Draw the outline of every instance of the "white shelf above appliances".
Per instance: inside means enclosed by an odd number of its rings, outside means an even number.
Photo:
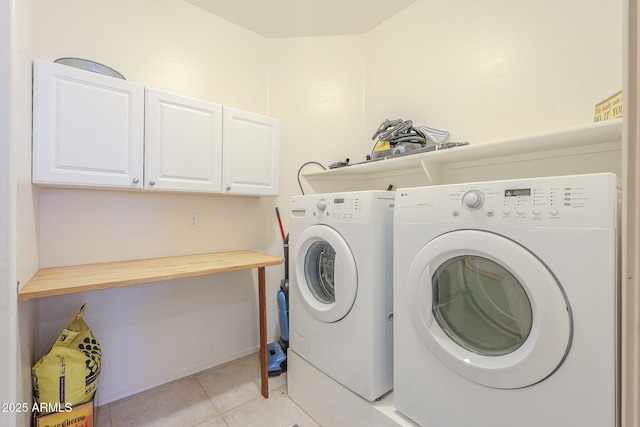
[[[412,186],[433,185],[464,181],[466,172],[460,172],[466,169],[486,176],[487,168],[493,171],[492,179],[507,179],[538,176],[609,171],[618,173],[622,136],[622,118],[549,132],[467,145],[447,149],[380,160],[328,170],[303,172],[302,176],[309,186],[320,192],[387,188],[388,184],[394,184],[394,188]],[[483,176],[474,179],[487,179]]]

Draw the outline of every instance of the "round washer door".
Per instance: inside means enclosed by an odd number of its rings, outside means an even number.
[[[410,266],[406,288],[409,310],[413,324],[421,338],[435,356],[450,369],[467,379],[483,385],[498,388],[521,388],[537,383],[552,374],[563,362],[569,349],[572,335],[572,321],[570,307],[561,286],[543,262],[522,246],[507,238],[490,232],[475,230],[459,230],[440,235],[429,242],[420,250]]]
[[[306,307],[313,316],[323,322],[329,323],[338,321],[347,315],[355,302],[358,285],[356,261],[346,240],[334,229],[325,225],[313,225],[303,231],[300,235],[295,249],[297,256],[295,269],[298,287],[303,300]]]

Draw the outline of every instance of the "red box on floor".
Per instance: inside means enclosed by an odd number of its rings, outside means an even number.
[[[60,411],[41,416],[36,416],[34,419],[34,427],[93,427],[94,423],[94,399],[90,401],[76,406],[67,411],[63,405]]]

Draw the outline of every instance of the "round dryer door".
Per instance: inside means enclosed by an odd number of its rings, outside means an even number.
[[[314,225],[304,230],[298,240],[298,244],[295,249],[297,256],[295,270],[300,293],[306,307],[314,317],[323,322],[336,322],[346,316],[354,304],[357,292],[358,282],[356,263],[349,246],[343,237],[334,229],[325,225]]]
[[[499,388],[521,388],[537,383],[552,374],[564,360],[569,349],[572,335],[572,324],[570,308],[563,291],[554,276],[541,261],[524,247],[500,235],[480,230],[459,230],[440,235],[428,243],[420,250],[409,269],[406,289],[412,321],[423,341],[437,358],[456,373],[479,384]]]

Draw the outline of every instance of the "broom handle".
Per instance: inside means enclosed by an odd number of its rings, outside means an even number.
[[[275,207],[276,214],[283,241],[285,240],[285,236],[284,231],[282,224],[278,207]]]

